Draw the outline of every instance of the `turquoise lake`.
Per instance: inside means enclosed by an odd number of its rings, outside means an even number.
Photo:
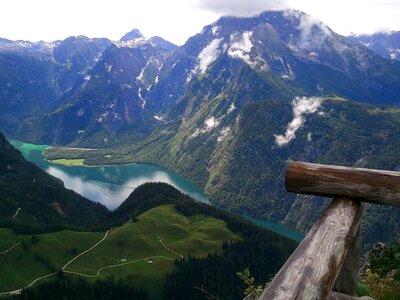
[[[121,204],[135,188],[144,183],[149,182],[164,182],[170,184],[182,192],[189,195],[199,201],[210,204],[210,200],[202,190],[189,181],[169,170],[150,164],[135,164],[111,166],[67,166],[51,163],[46,160],[42,152],[48,146],[42,145],[35,145],[14,140],[10,140],[13,146],[17,148],[27,160],[31,161],[50,174],[62,180],[66,188],[73,190],[85,197],[93,201],[99,202],[112,210]],[[303,234],[281,224],[256,219],[248,216],[243,216],[255,224],[271,230],[283,236],[299,241],[304,237]]]

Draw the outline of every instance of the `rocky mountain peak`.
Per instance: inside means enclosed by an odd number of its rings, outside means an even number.
[[[144,37],[141,32],[137,29],[133,29],[133,30],[125,34],[119,41],[121,42],[125,42],[133,40],[135,40],[139,39],[144,38]]]

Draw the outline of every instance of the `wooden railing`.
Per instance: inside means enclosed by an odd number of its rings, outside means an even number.
[[[359,267],[359,229],[362,216],[362,202],[366,202],[400,206],[400,172],[395,172],[314,164],[298,162],[290,162],[288,168],[285,183],[287,191],[298,193],[330,197],[334,198],[323,214],[308,232],[306,236],[259,298],[259,300],[281,300],[302,299],[306,300],[323,299],[339,300],[352,299],[373,299],[369,297],[355,298]]]

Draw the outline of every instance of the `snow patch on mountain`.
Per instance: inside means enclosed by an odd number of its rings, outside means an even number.
[[[93,60],[95,63],[99,61],[103,54],[100,50],[97,54],[97,56],[93,58]]]
[[[158,69],[158,73],[160,72],[163,67],[163,62],[156,58],[157,57],[151,56],[153,57],[150,57],[146,63],[146,64],[141,70],[139,74],[136,78],[136,80],[141,81],[141,82],[146,84],[145,75],[146,69],[150,66],[156,66]]]
[[[180,62],[180,59],[178,59],[172,66],[170,69],[170,70],[174,69],[176,65]]]
[[[104,66],[108,73],[111,73],[112,67],[113,66],[106,63],[104,63]]]
[[[231,43],[228,50],[228,55],[233,58],[236,59],[241,59],[245,62],[252,67],[254,67],[256,63],[252,61],[250,56],[249,54],[253,48],[253,44],[251,40],[253,33],[252,31],[245,31],[238,39],[237,35],[231,35],[230,39]]]
[[[164,117],[160,115],[155,115],[153,116],[154,118],[155,119],[159,121],[164,121]]]
[[[144,72],[150,60],[149,60],[145,66],[145,67],[142,68],[140,73],[139,74],[136,78],[138,80],[142,82],[143,82],[144,76]]]
[[[142,109],[144,109],[146,104],[146,100],[143,98],[142,93],[142,89],[140,86],[138,89],[138,96],[142,101],[142,106],[141,104]]]
[[[189,73],[186,79],[186,83],[189,83],[193,77],[193,75],[194,71],[193,71]]]
[[[319,97],[309,97],[311,98],[303,97],[297,97],[292,101],[293,113],[294,117],[292,121],[288,125],[286,130],[285,135],[274,135],[277,146],[280,147],[287,145],[288,143],[296,137],[295,134],[298,129],[305,123],[305,119],[304,115],[317,112],[320,107],[322,103],[322,99]]]
[[[217,35],[220,28],[220,26],[215,26],[211,28],[212,31],[212,33],[215,37]]]
[[[391,60],[393,60],[397,59],[400,55],[400,49],[397,49],[389,48],[389,53]]]
[[[114,41],[113,44],[120,48],[124,47],[129,48],[136,48],[148,43],[148,39],[144,37],[141,37],[130,40],[124,41]]]

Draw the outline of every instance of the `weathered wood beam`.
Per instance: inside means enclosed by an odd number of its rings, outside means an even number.
[[[360,227],[357,232],[347,253],[347,255],[334,285],[334,291],[347,295],[356,296],[357,284],[359,278],[360,258]]]
[[[375,300],[371,297],[367,296],[359,297],[351,296],[344,294],[333,292],[331,292],[329,298],[329,300]]]
[[[331,300],[375,300],[374,298],[367,296],[360,297],[352,296],[335,292],[331,292],[328,299]],[[242,300],[257,300],[255,297],[251,296],[247,296]]]
[[[395,206],[400,206],[400,172],[344,167],[298,162],[289,162],[285,183],[287,191],[291,192],[329,197],[345,197],[359,200],[359,201],[383,204]]]
[[[306,236],[269,285],[264,291],[259,299],[267,300],[308,299],[328,299],[331,290],[344,261],[349,248],[355,235],[359,227],[362,211],[359,202],[345,198],[338,198],[333,200],[322,216],[312,227]]]
[[[351,296],[344,294],[334,292],[330,292],[329,295],[329,300],[375,300],[374,298],[367,296],[359,297]],[[255,297],[251,296],[247,296],[242,300],[257,300]]]
[[[353,296],[357,295],[357,288],[358,282],[360,278],[359,274],[360,264],[361,242],[361,230],[360,226],[353,240],[352,244],[349,249],[341,270],[335,283],[334,287],[334,291],[348,295],[352,295]],[[362,211],[364,211],[364,206],[365,205],[361,204]]]

